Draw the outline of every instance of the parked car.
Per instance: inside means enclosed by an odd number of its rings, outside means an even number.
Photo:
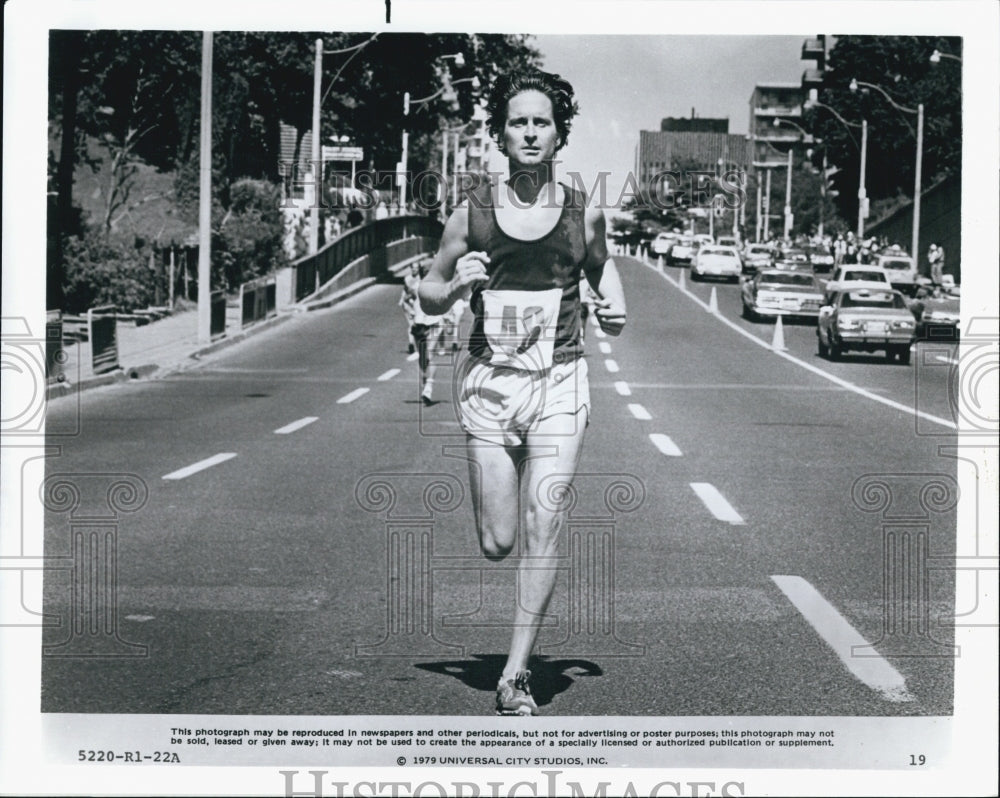
[[[762,317],[793,316],[818,317],[820,309],[823,304],[823,292],[815,276],[804,272],[769,269],[760,271],[751,278],[744,281],[741,286],[743,317],[752,320],[756,320]]]
[[[660,232],[653,240],[651,246],[651,254],[658,256],[667,256],[671,248],[678,238],[676,234],[665,232]]]
[[[692,260],[690,270],[692,280],[700,280],[707,276],[722,277],[729,277],[738,280],[742,272],[742,261],[736,249],[732,247],[725,247],[706,245],[700,248]]]
[[[861,288],[834,292],[829,302],[820,309],[817,326],[818,350],[820,356],[838,360],[843,352],[854,351],[871,352],[884,349],[887,361],[897,359],[904,364],[910,363],[910,348],[915,339],[916,322],[901,293],[894,290],[873,290]]]
[[[960,299],[958,295],[920,287],[917,291],[917,298],[909,303],[909,307],[916,320],[916,338],[934,341],[957,341],[959,337],[960,309]]]
[[[876,265],[884,270],[890,282],[894,288],[910,295],[914,295],[917,287],[917,268],[913,258],[899,250],[888,252],[879,256]]]
[[[771,248],[764,244],[748,244],[744,251],[744,271],[748,273],[764,268],[769,268],[773,263],[773,252]]]
[[[724,246],[733,247],[739,250],[740,248],[740,243],[738,238],[734,236],[719,236],[716,242],[717,246]]]
[[[668,256],[668,261],[674,265],[682,263],[690,264],[698,248],[698,243],[691,236],[681,236],[674,244],[670,250]]]

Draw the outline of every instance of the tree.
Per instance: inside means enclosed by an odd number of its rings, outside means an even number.
[[[839,36],[828,54],[828,66],[819,95],[820,102],[835,109],[846,121],[858,124],[863,117],[868,123],[866,190],[873,202],[897,197],[900,193],[912,198],[914,184],[916,116],[896,110],[880,93],[862,88],[854,93],[849,89],[852,79],[880,86],[900,105],[915,109],[919,103],[924,103],[925,119],[922,183],[925,188],[946,175],[960,172],[962,131],[961,108],[961,70],[951,63],[930,64],[930,56],[935,49],[958,55],[961,51],[961,39],[952,37]],[[813,108],[804,119],[807,129],[827,144],[830,163],[840,167],[837,179],[839,209],[845,218],[856,218],[858,179],[860,168],[860,130],[849,130],[825,108]]]

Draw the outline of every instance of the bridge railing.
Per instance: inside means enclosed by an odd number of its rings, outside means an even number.
[[[375,221],[346,232],[315,254],[300,259],[294,263],[294,302],[302,301],[351,267],[348,283],[371,277],[378,279],[388,276],[391,268],[401,262],[423,254],[430,254],[435,250],[443,229],[441,222],[426,216],[400,216]]]

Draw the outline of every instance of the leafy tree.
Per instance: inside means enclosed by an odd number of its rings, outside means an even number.
[[[849,89],[852,79],[882,87],[897,104],[913,109],[923,102],[925,115],[922,184],[925,189],[940,177],[961,171],[962,109],[961,69],[954,63],[931,64],[930,57],[935,49],[957,55],[961,53],[961,38],[949,37],[840,36],[830,50],[819,101],[837,111],[846,121],[858,124],[863,117],[868,123],[866,191],[873,202],[895,198],[901,194],[913,198],[916,116],[895,109],[879,92],[863,88],[853,92]],[[858,179],[860,168],[860,130],[849,130],[826,109],[817,107],[808,112],[804,121],[808,129],[827,144],[830,163],[841,167],[835,181],[840,193],[837,203],[844,218],[856,218]]]

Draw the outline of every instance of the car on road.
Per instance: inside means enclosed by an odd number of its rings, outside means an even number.
[[[681,236],[673,245],[670,250],[668,256],[668,262],[673,265],[684,263],[690,264],[698,248],[698,244],[692,236]]]
[[[804,249],[813,267],[814,271],[819,272],[828,272],[832,270],[835,264],[834,256],[828,247],[814,245]]]
[[[851,264],[844,264],[837,268],[824,287],[828,296],[834,292],[840,290],[856,289],[887,290],[893,288],[884,270],[874,266]]]
[[[696,234],[694,237],[700,246],[710,246],[716,244],[712,236],[708,234],[702,234]]]
[[[660,232],[653,240],[651,246],[651,254],[658,256],[662,256],[666,257],[669,253],[671,248],[679,237],[675,234],[667,232]]]
[[[738,251],[740,248],[740,243],[738,238],[734,236],[719,236],[716,242],[717,246],[728,246],[736,248]]]
[[[749,273],[764,268],[769,268],[773,263],[773,251],[767,244],[757,244],[748,244],[745,249],[743,255],[745,267],[745,271]]]
[[[887,362],[896,359],[903,364],[910,363],[910,348],[915,339],[916,322],[901,293],[891,289],[885,290],[858,288],[833,292],[829,302],[820,309],[817,325],[818,352],[820,356],[835,360],[848,351],[872,352],[884,349]]]
[[[812,269],[810,258],[804,250],[790,248],[776,253],[774,264],[776,268],[782,268],[792,270]]]
[[[692,280],[700,280],[706,277],[729,277],[739,281],[744,266],[737,250],[732,247],[723,247],[715,245],[705,245],[700,248],[692,260],[690,270]]]
[[[884,270],[890,282],[894,288],[912,296],[915,292],[917,287],[917,269],[913,258],[900,250],[888,252],[879,256],[875,265]]]
[[[803,272],[771,269],[761,271],[741,284],[743,317],[752,320],[757,320],[763,317],[772,318],[779,316],[797,316],[817,318],[823,303],[823,292],[815,276],[809,273]]]
[[[917,297],[908,304],[916,320],[916,338],[933,341],[957,341],[959,337],[960,309],[960,299],[958,295],[947,292],[933,291],[925,288],[917,289]]]

